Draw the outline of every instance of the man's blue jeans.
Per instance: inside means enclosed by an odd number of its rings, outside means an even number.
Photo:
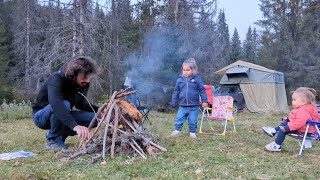
[[[197,131],[198,115],[198,106],[188,107],[184,107],[180,106],[178,112],[176,116],[175,125],[175,129],[179,131],[181,131],[183,126],[183,124],[187,119],[188,117],[188,124],[189,132],[194,133]]]
[[[38,111],[33,115],[33,120],[37,127],[41,128],[42,129],[49,129],[49,131],[46,135],[47,140],[55,140],[64,142],[65,139],[69,136],[77,135],[76,134],[76,132],[72,130],[62,123],[58,118],[56,114],[57,113],[54,113],[52,108],[50,104]],[[70,113],[73,117],[77,123],[79,125],[88,127],[95,114],[93,112],[77,111],[70,111]],[[64,100],[63,102],[67,108],[67,109],[71,109],[71,105],[68,101]]]

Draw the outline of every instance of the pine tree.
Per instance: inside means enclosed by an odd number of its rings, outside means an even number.
[[[3,99],[12,100],[13,98],[12,90],[9,83],[8,82],[7,77],[8,71],[9,53],[10,37],[8,29],[10,20],[9,15],[8,16],[9,11],[8,11],[12,4],[11,2],[0,2],[0,99]]]
[[[253,46],[254,60],[252,60],[256,63],[257,62],[258,54],[260,47],[260,42],[261,44],[259,34],[257,32],[256,28],[254,27],[252,35]]]
[[[220,10],[218,17],[217,23],[216,38],[215,36],[216,40],[215,44],[217,62],[220,62],[220,66],[224,66],[225,65],[229,62],[230,58],[230,42],[229,38],[230,38],[228,27],[226,20],[224,11]]]
[[[254,64],[255,60],[254,43],[252,31],[251,27],[249,27],[246,35],[246,40],[245,38],[243,47],[244,51],[244,60],[249,62],[253,62]]]
[[[231,47],[230,62],[228,63],[232,63],[236,61],[241,59],[242,55],[242,51],[240,38],[238,32],[236,28],[235,28],[231,41]]]
[[[193,53],[192,57],[193,57],[198,60],[197,61],[199,67],[201,67],[201,71],[199,73],[201,76],[203,81],[206,82],[210,83],[218,77],[212,73],[213,68],[214,69],[218,69],[219,67],[217,62],[216,64],[216,59],[214,58],[215,48],[215,40],[216,24],[213,18],[215,12],[208,12],[203,6],[199,15],[199,21],[197,27],[197,33],[195,34],[196,38],[197,36],[195,44],[199,46],[198,47]]]
[[[320,88],[320,79],[315,77],[320,77],[320,58],[319,54],[320,44],[320,1],[306,0],[305,3],[305,7],[303,13],[303,18],[301,30],[302,34],[300,39],[299,44],[301,50],[301,54],[298,61],[301,61],[305,67],[302,70],[301,75],[303,78],[304,83],[311,87],[317,88],[318,91]]]
[[[8,40],[8,36],[7,31],[6,32],[4,21],[3,23],[2,19],[0,15],[0,84],[4,84],[6,75],[7,74],[7,70],[8,66],[7,65],[9,58]]]
[[[318,75],[319,63],[318,53],[319,43],[319,29],[317,28],[319,25],[319,4],[317,1],[307,0],[302,1],[296,0],[282,1],[270,0],[261,0],[261,7],[264,17],[259,23],[264,29],[261,39],[262,45],[259,55],[259,60],[267,65],[267,67],[273,68],[285,73],[287,90],[292,90],[300,86],[318,87],[319,81],[314,77]]]

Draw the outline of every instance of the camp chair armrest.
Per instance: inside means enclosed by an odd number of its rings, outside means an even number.
[[[320,122],[313,121],[311,120],[307,120],[307,125],[311,125],[315,126],[315,125],[320,127]]]
[[[232,107],[227,107],[227,110],[233,111],[236,110]]]

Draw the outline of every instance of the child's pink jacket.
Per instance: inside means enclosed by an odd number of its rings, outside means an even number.
[[[292,110],[289,114],[289,120],[288,124],[290,131],[294,131],[296,130],[300,133],[304,133],[306,130],[307,124],[306,126],[306,121],[308,120],[319,121],[319,117],[317,109],[315,105],[311,104],[307,104],[302,106],[297,109]],[[310,125],[308,132],[309,133],[313,133],[316,131],[315,127],[311,126]]]

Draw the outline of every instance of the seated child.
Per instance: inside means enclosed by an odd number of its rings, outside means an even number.
[[[270,127],[262,127],[263,131],[268,135],[272,137],[277,134],[276,140],[266,145],[265,148],[269,151],[276,152],[281,150],[281,145],[285,139],[286,135],[290,133],[297,133],[304,134],[307,126],[306,123],[307,120],[319,121],[317,109],[315,103],[315,96],[316,92],[313,88],[300,87],[293,92],[292,97],[292,104],[293,110],[289,114],[288,118],[284,118],[284,121],[278,126],[274,128]],[[309,127],[308,133],[313,133],[316,131],[315,127]]]

